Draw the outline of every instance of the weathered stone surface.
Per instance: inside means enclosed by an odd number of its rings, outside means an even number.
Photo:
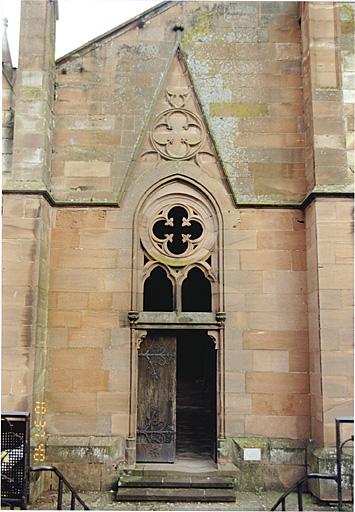
[[[336,194],[351,189],[353,165],[353,77],[353,7],[340,4],[281,2],[182,2],[163,5],[148,13],[141,27],[135,22],[56,62],[56,78],[47,44],[55,33],[43,15],[51,2],[28,1],[21,39],[22,54],[16,80],[16,104],[12,83],[4,75],[3,118],[5,189],[19,192],[6,195],[3,202],[3,329],[3,407],[33,411],[34,401],[45,401],[50,463],[59,463],[71,475],[80,474],[85,486],[102,488],[110,481],[115,464],[134,463],[136,416],[137,347],[148,330],[161,326],[175,330],[210,328],[218,363],[218,434],[227,438],[218,444],[220,464],[233,460],[239,466],[242,446],[262,448],[262,461],[243,462],[240,485],[285,486],[302,474],[304,462],[304,438],[331,445],[334,441],[334,416],[351,413],[353,390],[353,291],[352,200],[336,196],[313,200],[304,213],[299,205],[311,192]],[[141,210],[159,183],[164,183],[164,194],[179,202],[185,191],[215,208],[203,220],[213,219],[213,238],[217,242],[197,265],[211,278],[212,312],[143,312],[144,281],[151,269],[143,266],[149,258],[141,234],[147,223]],[[172,24],[182,23],[181,52],[173,55],[176,36]],[[179,291],[185,270],[176,266],[170,275]],[[27,194],[47,187],[53,197]],[[127,312],[138,309],[137,320],[131,327]],[[111,436],[117,437],[117,447],[107,442]]]

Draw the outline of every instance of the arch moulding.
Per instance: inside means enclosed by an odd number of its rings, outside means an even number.
[[[134,214],[133,227],[131,310],[128,314],[131,330],[130,403],[129,436],[127,443],[127,462],[134,466],[135,460],[135,448],[138,374],[138,353],[141,344],[151,329],[164,330],[168,333],[194,329],[204,330],[215,346],[217,363],[217,438],[223,440],[225,431],[224,382],[224,291],[223,238],[223,220],[220,208],[212,194],[202,185],[190,177],[175,174],[161,180],[150,187],[143,195],[138,203]],[[205,276],[211,282],[212,296],[212,311],[208,313],[182,313],[177,300],[175,312],[143,312],[143,300],[144,280],[157,265],[166,269],[169,277],[175,284],[175,295],[179,295],[182,283],[189,270],[195,266],[203,271]],[[168,240],[170,235],[169,228],[175,226],[171,211],[176,206],[185,211],[181,224],[183,245],[181,250],[176,253],[169,247]],[[188,229],[195,223],[199,225],[197,236],[191,236]],[[163,236],[153,230],[156,222],[161,222]]]

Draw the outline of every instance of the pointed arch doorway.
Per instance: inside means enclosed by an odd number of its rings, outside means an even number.
[[[205,459],[216,460],[216,438],[217,366],[215,345],[206,331],[197,329],[191,330],[184,329],[176,331],[149,330],[139,349],[138,356],[137,431],[136,458],[137,462],[175,462],[176,458],[183,459]]]
[[[222,221],[219,209],[212,196],[198,183],[186,176],[173,175],[148,190],[137,207],[134,228],[132,280],[132,309],[129,314],[131,325],[131,371],[129,459],[132,464],[136,462],[174,462],[176,458],[208,458],[217,462],[217,445],[224,435],[224,343]]]

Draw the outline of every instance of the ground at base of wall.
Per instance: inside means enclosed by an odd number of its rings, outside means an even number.
[[[80,496],[85,502],[91,510],[124,510],[128,511],[143,510],[170,511],[168,510],[185,511],[205,510],[218,511],[268,511],[279,497],[281,493],[276,491],[268,491],[264,492],[258,488],[255,493],[247,492],[236,493],[236,503],[156,503],[152,502],[148,503],[140,503],[132,502],[120,503],[114,501],[114,493],[108,492],[86,492],[80,493]],[[56,509],[56,492],[48,491],[40,498],[28,507],[29,510],[52,510]],[[337,505],[327,503],[321,504],[309,495],[304,495],[304,511],[337,511]],[[297,510],[297,495],[294,493],[287,498],[286,506],[287,510]],[[69,494],[65,494],[63,498],[63,509],[68,509],[70,502],[70,498]],[[345,510],[351,510],[350,504],[345,506]],[[78,509],[82,508],[78,505]]]

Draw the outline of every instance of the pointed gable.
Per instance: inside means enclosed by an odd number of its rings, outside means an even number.
[[[140,177],[141,172],[148,168],[152,171],[166,162],[174,162],[179,167],[187,168],[186,163],[199,168],[207,177],[224,181],[229,193],[233,196],[233,192],[228,183],[228,179],[224,172],[209,131],[208,125],[201,109],[199,100],[194,89],[179,42],[177,42],[173,51],[172,56],[158,88],[154,103],[144,125],[119,195],[120,201],[131,182]]]
[[[247,4],[247,17],[242,2],[173,2],[162,4],[73,52],[57,62],[57,99],[55,109],[56,118],[52,172],[52,189],[56,200],[77,200],[117,204],[123,196],[151,122],[160,96],[165,97],[164,84],[176,51],[176,27],[183,29],[179,46],[200,117],[210,142],[213,140],[213,154],[219,157],[219,166],[223,167],[222,177],[233,191],[234,202],[239,204],[264,202],[290,204],[302,202],[305,196],[304,148],[301,62],[297,3],[284,4],[280,12],[262,15],[263,27],[259,26],[257,13],[260,6]],[[286,16],[290,30],[286,33],[279,30]],[[165,102],[165,108],[173,108],[169,102]]]

